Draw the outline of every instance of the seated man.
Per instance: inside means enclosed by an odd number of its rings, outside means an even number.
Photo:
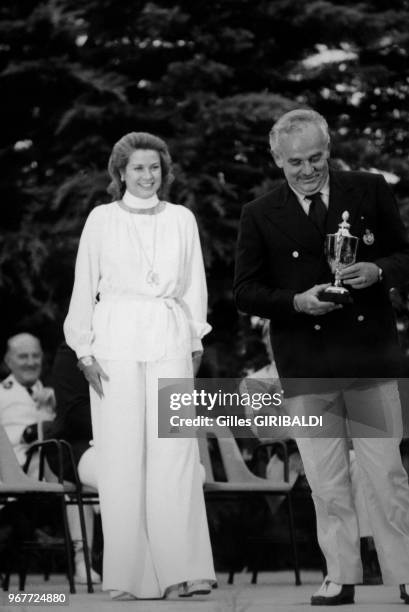
[[[0,423],[4,428],[12,444],[19,463],[23,467],[27,461],[26,452],[29,442],[39,437],[37,432],[41,433],[45,422],[49,423],[54,418],[55,400],[53,389],[44,387],[39,378],[41,373],[42,363],[42,351],[39,339],[29,334],[23,333],[11,337],[8,341],[4,362],[10,371],[9,375],[0,385]],[[36,475],[38,471],[38,464],[35,457],[29,467],[29,475]]]
[[[46,437],[52,437],[49,432],[55,415],[56,402],[53,389],[44,387],[40,379],[42,364],[42,350],[40,342],[35,336],[27,333],[22,333],[11,337],[8,341],[4,362],[10,371],[9,376],[0,383],[0,423],[4,428],[11,442],[19,463],[24,468],[27,459],[26,452],[30,443],[39,438]],[[71,536],[75,545],[75,541],[80,538],[80,530],[78,513],[76,507],[68,507],[68,518]],[[77,551],[76,556],[76,566],[75,580],[80,583],[86,583],[85,567],[82,551]],[[28,475],[34,478],[38,476],[38,455],[34,454],[28,468]],[[87,522],[87,533],[92,534],[93,523]],[[92,576],[94,582],[100,582],[100,577],[94,572]],[[93,517],[92,509],[86,507],[85,512]]]

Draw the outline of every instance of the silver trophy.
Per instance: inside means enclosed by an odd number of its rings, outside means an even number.
[[[319,300],[342,304],[352,303],[352,297],[349,290],[343,286],[339,275],[341,270],[347,266],[355,263],[358,244],[358,238],[351,235],[349,230],[350,224],[348,223],[349,215],[348,211],[344,211],[342,215],[342,221],[339,225],[338,231],[334,234],[330,234],[326,235],[325,246],[325,252],[328,263],[335,278],[334,284],[319,293]]]

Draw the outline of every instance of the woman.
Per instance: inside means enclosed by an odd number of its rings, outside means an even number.
[[[129,133],[119,140],[113,148],[108,166],[112,180],[109,189],[116,201],[95,208],[88,217],[81,238],[77,258],[73,294],[64,327],[67,343],[75,350],[90,387],[94,444],[98,462],[98,483],[104,539],[103,588],[115,599],[164,597],[171,586],[178,585],[181,596],[210,592],[210,583],[215,581],[200,474],[197,441],[193,439],[157,438],[158,378],[193,378],[192,356],[196,362],[202,351],[201,339],[211,328],[206,322],[207,292],[198,232],[194,217],[188,208],[158,199],[172,180],[171,160],[166,144],[159,138],[147,133]]]

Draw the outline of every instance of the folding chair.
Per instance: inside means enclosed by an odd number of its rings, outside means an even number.
[[[201,428],[200,437],[198,437],[200,456],[201,461],[205,468],[206,476],[204,487],[205,499],[240,497],[249,496],[265,496],[273,498],[284,495],[287,503],[287,511],[290,539],[290,544],[292,552],[296,586],[301,584],[298,561],[291,498],[291,486],[289,482],[289,474],[287,450],[285,444],[281,441],[275,439],[274,443],[282,446],[284,458],[283,481],[276,482],[259,477],[252,473],[245,463],[231,430],[226,427],[214,427],[210,428]],[[216,439],[227,481],[215,480],[213,467],[209,450],[209,438]],[[229,571],[229,584],[233,584],[234,571]],[[257,578],[257,570],[253,570],[252,582],[255,583]],[[273,510],[273,505],[270,505],[270,510]]]
[[[87,580],[87,589],[89,593],[93,593],[93,588],[91,576],[90,553],[88,545],[83,507],[86,504],[99,504],[99,498],[98,491],[94,487],[83,485],[80,481],[71,444],[65,440],[59,438],[57,451],[58,461],[58,474],[55,474],[51,469],[47,461],[46,456],[47,447],[42,443],[37,442],[32,444],[28,452],[29,459],[28,465],[33,452],[40,448],[39,479],[49,482],[57,482],[64,487],[64,501],[65,505],[76,505],[78,508],[79,515],[85,567]],[[64,480],[63,471],[63,455],[65,452],[68,456],[74,478],[74,482]],[[48,442],[54,440],[45,440]]]
[[[67,488],[63,482],[43,482],[41,473],[44,462],[43,449],[54,444],[57,448],[59,456],[62,460],[63,445],[60,441],[51,439],[33,444],[29,449],[31,454],[38,449],[40,450],[40,471],[39,480],[28,477],[24,472],[18,462],[11,444],[4,428],[0,425],[0,503],[3,504],[22,499],[34,504],[55,499],[60,503],[63,521],[64,548],[66,557],[69,586],[71,594],[75,592],[72,551],[72,543],[68,526],[65,496],[67,492]],[[20,555],[19,578],[19,589],[24,590],[28,564],[27,555]],[[45,549],[46,545],[37,543],[30,540],[24,539],[21,544],[21,552],[29,552],[36,548]],[[88,553],[84,516],[79,507],[80,513],[81,535],[84,547],[84,555]],[[9,566],[3,579],[2,589],[8,591],[10,575],[13,567]],[[89,565],[86,558],[86,567],[88,579],[88,592],[93,592],[92,583],[90,577]]]

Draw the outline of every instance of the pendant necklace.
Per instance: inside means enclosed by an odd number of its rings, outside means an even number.
[[[135,233],[141,251],[145,259],[148,266],[148,271],[145,278],[146,282],[151,286],[155,286],[159,285],[160,279],[159,275],[155,270],[156,244],[157,222],[157,213],[164,209],[164,203],[160,201],[154,207],[143,209],[138,209],[127,206],[121,199],[118,203],[121,208],[133,214],[137,214],[154,215],[153,242],[153,248],[152,259],[150,259],[144,247],[137,228],[134,222],[134,226]]]

